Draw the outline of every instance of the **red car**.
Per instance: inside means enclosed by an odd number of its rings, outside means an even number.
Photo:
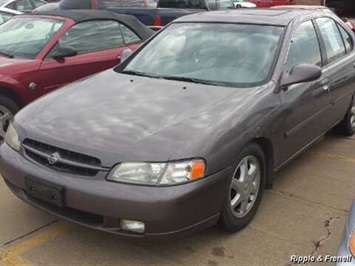
[[[269,7],[283,5],[294,5],[294,1],[292,0],[247,0],[257,5],[257,7]]]
[[[22,107],[37,98],[59,87],[87,76],[108,69],[120,63],[120,58],[123,51],[128,48],[135,49],[145,40],[155,33],[145,26],[132,16],[115,14],[107,11],[87,11],[56,11],[24,15],[13,18],[0,26],[1,39],[0,46],[0,139],[4,134],[3,130],[16,112]]]

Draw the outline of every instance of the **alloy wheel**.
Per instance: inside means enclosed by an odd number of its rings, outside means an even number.
[[[355,98],[353,101],[353,104],[350,110],[350,125],[352,129],[355,129]]]
[[[261,175],[261,169],[260,164],[258,159],[254,156],[249,155],[241,160],[235,171],[234,175],[232,179],[230,190],[230,205],[233,215],[237,218],[243,217],[249,213],[253,206],[257,198],[259,191]]]
[[[10,122],[13,120],[14,116],[11,111],[7,108],[3,106],[0,105],[0,143],[2,143],[5,137],[5,134]]]

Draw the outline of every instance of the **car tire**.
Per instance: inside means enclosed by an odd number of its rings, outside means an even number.
[[[236,232],[246,227],[253,219],[259,207],[263,194],[267,172],[266,169],[266,161],[264,153],[260,146],[255,143],[251,143],[242,150],[236,159],[234,167],[233,175],[231,179],[229,188],[224,202],[222,208],[219,223],[222,229],[231,232]],[[245,189],[238,189],[242,187]]]
[[[5,133],[9,124],[13,119],[14,115],[18,112],[20,108],[19,107],[14,101],[9,98],[5,96],[0,96],[0,144],[3,142]]]
[[[353,96],[351,103],[343,120],[338,124],[337,128],[336,128],[339,133],[346,136],[352,136],[355,132],[355,96]]]
[[[237,6],[236,4],[236,9],[242,8],[242,6],[238,4]]]

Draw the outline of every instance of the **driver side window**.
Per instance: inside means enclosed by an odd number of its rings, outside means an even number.
[[[75,25],[71,28],[59,39],[57,43],[46,57],[47,58],[52,58],[53,54],[56,54],[60,48],[67,47],[74,49],[78,54],[83,54],[103,50],[111,49],[119,47],[124,45],[124,41],[120,27],[119,23],[117,21],[105,20],[99,20],[95,21],[91,21],[83,22]]]
[[[294,66],[305,63],[315,65],[321,66],[322,64],[321,54],[318,40],[315,29],[311,21],[307,21],[299,25],[299,26],[294,33],[289,52],[288,57],[286,64],[286,69],[289,73]]]

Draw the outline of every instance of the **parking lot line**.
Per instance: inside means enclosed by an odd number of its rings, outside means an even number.
[[[312,155],[317,157],[320,158],[324,158],[331,159],[348,163],[355,163],[355,158],[353,157],[347,156],[343,156],[330,153],[322,152],[311,152]]]
[[[57,223],[25,238],[18,241],[13,244],[9,245],[9,247],[5,247],[1,248],[1,252],[0,252],[4,266],[21,265],[30,265],[32,264],[20,258],[20,255],[30,249],[38,246],[50,239],[60,234],[61,234],[67,230],[67,225],[63,223]]]

